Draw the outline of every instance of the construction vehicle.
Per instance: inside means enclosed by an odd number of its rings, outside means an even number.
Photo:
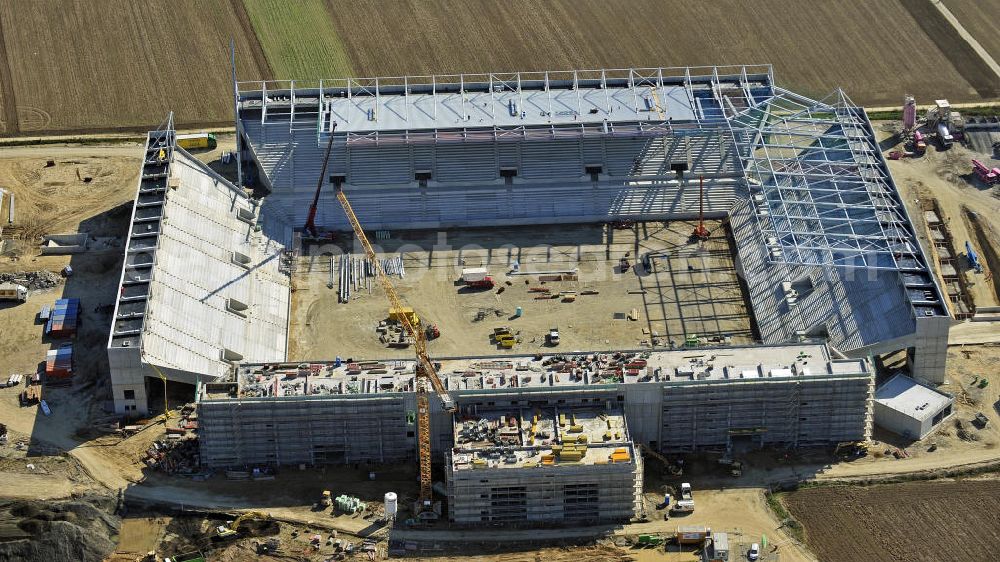
[[[868,452],[868,446],[865,442],[851,441],[838,443],[834,451],[834,456],[843,459],[852,459],[867,456]]]
[[[935,106],[928,110],[926,117],[926,126],[935,132],[940,146],[944,149],[951,147],[955,139],[955,135],[961,132],[964,127],[964,121],[961,115],[957,112],[951,111],[950,103],[946,100],[935,100]]]
[[[691,485],[690,483],[682,483],[680,491],[680,499],[671,507],[671,511],[679,513],[688,512],[693,512],[695,509]]]
[[[255,548],[258,555],[274,554],[280,552],[280,539],[276,538],[269,538],[265,543],[255,542]]]
[[[429,340],[437,339],[440,335],[440,330],[436,324],[431,324],[426,327],[425,332],[426,339]]]
[[[741,461],[737,461],[727,455],[717,460],[718,464],[728,468],[731,476],[736,477],[742,476],[742,470],[743,466]]]
[[[992,185],[1000,183],[1000,167],[996,167],[990,168],[978,160],[972,158],[973,171],[977,178],[986,185]]]
[[[403,318],[414,327],[418,327],[420,323],[420,319],[415,312],[412,307],[402,306],[393,306],[389,312],[389,320],[401,323],[403,323]]]
[[[319,199],[331,152],[337,123],[333,122],[321,170],[313,200],[309,209],[306,222],[304,226],[304,231],[314,239],[318,237],[318,233],[315,223]]]
[[[547,341],[551,346],[555,346],[559,345],[560,341],[560,336],[559,332],[558,327],[554,327],[549,330],[547,337]]]
[[[412,339],[417,362],[415,382],[417,409],[417,433],[420,488],[414,512],[420,520],[434,520],[440,517],[433,504],[430,404],[428,396],[432,389],[439,397],[443,411],[453,413],[457,409],[454,401],[445,388],[437,373],[437,369],[427,354],[427,339],[424,331],[419,329],[418,319],[412,308],[405,306],[375,252],[341,185],[335,184],[337,197],[358,240],[361,244],[369,261],[376,266],[378,279],[390,303],[390,318],[393,311],[398,311],[397,319]],[[333,136],[332,131],[319,178],[321,187],[329,159]],[[306,225],[315,230],[315,207],[318,202],[319,188]]]
[[[913,150],[915,154],[919,155],[923,155],[926,151],[927,146],[925,136],[919,130],[915,130],[913,134]]]
[[[192,149],[215,149],[217,146],[217,140],[214,133],[194,133],[190,134],[179,134],[175,135],[176,145],[187,150]]]
[[[242,523],[249,521],[271,521],[271,515],[262,512],[250,511],[241,514],[233,521],[226,525],[220,525],[216,528],[216,532],[212,539],[217,542],[231,540],[237,538]]]
[[[641,548],[650,547],[656,547],[661,545],[664,543],[664,539],[658,535],[643,534],[638,536],[637,546]]]
[[[324,508],[331,507],[332,505],[332,495],[330,490],[323,490],[319,505]]]
[[[679,476],[683,474],[683,469],[678,465],[673,463],[664,456],[647,445],[639,443],[639,448],[642,453],[648,456],[652,456],[661,462],[671,476]]]
[[[487,268],[467,268],[462,270],[462,280],[469,288],[489,289],[493,288],[495,284],[493,278],[488,273]]]
[[[971,268],[977,273],[983,273],[983,267],[979,259],[978,255],[972,247],[970,242],[966,241],[965,245],[967,254],[967,258],[969,262]]]
[[[0,300],[9,301],[25,302],[27,300],[28,290],[26,286],[12,283],[0,284]]]

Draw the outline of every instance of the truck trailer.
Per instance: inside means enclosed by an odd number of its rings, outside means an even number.
[[[178,146],[186,150],[191,149],[214,149],[218,146],[215,134],[211,133],[194,133],[192,134],[180,134],[176,135],[176,142]]]
[[[494,280],[490,277],[486,268],[466,268],[462,270],[462,281],[468,286],[474,288],[479,288],[490,289],[494,287]]]
[[[0,300],[9,301],[25,302],[27,300],[28,290],[26,286],[12,283],[0,284]]]

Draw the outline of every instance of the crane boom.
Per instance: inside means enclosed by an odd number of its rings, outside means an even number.
[[[430,422],[427,380],[442,401],[442,407],[450,413],[456,410],[454,401],[445,389],[427,352],[427,343],[425,334],[411,323],[410,318],[405,314],[399,314],[398,318],[408,335],[413,338],[417,361],[415,388],[417,400],[418,444],[418,455],[420,475],[420,491],[419,498],[421,505],[432,499]],[[368,239],[343,190],[338,187],[337,197],[351,225],[355,235],[361,243],[368,259],[377,270],[377,276],[393,310],[403,310],[403,303],[377,257]]]
[[[317,234],[315,223],[315,219],[317,212],[319,199],[334,139],[333,133],[336,129],[337,123],[333,122],[326,150],[318,183],[312,203],[309,209],[306,223],[304,229],[309,235],[315,238]]]

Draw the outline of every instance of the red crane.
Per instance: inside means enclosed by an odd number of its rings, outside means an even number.
[[[704,187],[703,176],[700,176],[700,197],[699,220],[698,224],[692,233],[692,237],[699,240],[706,240],[710,237],[710,233],[704,225]]]
[[[307,234],[314,238],[318,237],[315,221],[317,212],[319,199],[331,151],[334,138],[333,134],[336,129],[337,123],[333,122],[328,143],[326,149],[321,171],[318,182],[313,201],[310,207],[304,229]]]

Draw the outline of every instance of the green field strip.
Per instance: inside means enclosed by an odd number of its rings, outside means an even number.
[[[274,75],[278,79],[310,80],[345,77],[353,75],[350,60],[333,24],[324,2],[320,0],[299,0],[292,2],[281,0],[243,0],[252,25]]]

